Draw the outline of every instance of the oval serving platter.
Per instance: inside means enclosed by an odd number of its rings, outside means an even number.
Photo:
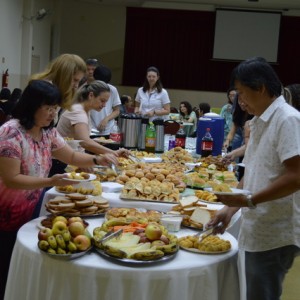
[[[153,264],[166,262],[171,260],[174,259],[174,258],[178,252],[178,251],[172,254],[166,255],[158,259],[154,260],[138,260],[126,258],[119,258],[111,256],[102,250],[96,247],[95,246],[95,251],[103,257],[111,261],[111,262],[123,264],[139,266],[140,264],[141,266],[148,265],[153,265]]]

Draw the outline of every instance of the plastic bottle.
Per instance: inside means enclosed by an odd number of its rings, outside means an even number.
[[[149,122],[149,125],[147,127],[145,141],[145,150],[146,152],[155,153],[155,149],[156,133],[155,128],[153,122]]]
[[[117,121],[115,121],[110,133],[110,139],[116,142],[117,143],[121,143],[122,141],[122,134],[119,127],[117,123]]]
[[[180,124],[180,127],[176,134],[175,139],[175,145],[176,147],[180,147],[184,149],[185,147],[186,138],[186,134],[183,128],[183,124]]]
[[[212,154],[213,148],[213,138],[210,132],[210,128],[206,128],[206,132],[202,139],[201,144],[201,157],[206,157]]]

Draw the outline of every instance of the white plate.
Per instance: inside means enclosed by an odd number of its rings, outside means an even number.
[[[62,179],[67,180],[75,182],[83,182],[95,180],[98,177],[94,174],[89,174],[88,173],[89,177],[88,179],[77,179],[65,178]],[[72,173],[66,173],[68,176]],[[76,173],[76,175],[80,175],[80,173]]]
[[[146,163],[158,163],[162,162],[162,158],[158,157],[144,157],[140,159]]]
[[[101,184],[103,192],[120,192],[122,190],[124,186],[118,183],[114,182],[101,182]]]
[[[221,251],[202,251],[195,248],[188,248],[180,246],[181,249],[191,252],[201,254],[221,254],[229,252],[231,249],[231,248],[227,250]]]
[[[185,165],[189,170],[193,170],[195,168],[193,167],[199,166],[203,163],[201,162],[197,162],[199,163],[185,163]]]
[[[231,188],[232,192],[223,192],[213,191],[212,188],[205,188],[204,190],[210,191],[214,193],[216,195],[239,195],[237,194],[245,195],[250,194],[250,191],[242,189]]]

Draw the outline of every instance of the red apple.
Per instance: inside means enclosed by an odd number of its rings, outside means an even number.
[[[70,232],[72,237],[75,237],[79,235],[84,235],[85,233],[85,228],[83,224],[84,223],[82,223],[78,221],[71,223],[68,228]]]
[[[68,221],[66,217],[62,216],[57,216],[53,219],[52,224],[52,225],[56,223],[57,221],[61,221],[65,223],[66,225],[68,222]]]
[[[155,240],[159,240],[162,234],[162,231],[158,224],[152,224],[150,223],[145,229],[145,233],[147,238],[151,241]]]
[[[38,238],[39,240],[43,240],[47,241],[49,236],[51,236],[53,234],[51,229],[49,228],[44,228],[40,230],[38,234]]]
[[[85,251],[86,250],[91,246],[91,242],[90,238],[89,238],[85,235],[77,235],[73,240],[73,241],[77,248],[77,250],[81,251]]]
[[[71,223],[78,222],[82,222],[80,223],[84,224],[83,219],[80,217],[70,217],[68,220],[69,226]]]
[[[65,222],[61,221],[58,221],[54,223],[52,227],[52,231],[53,235],[62,234],[63,234],[64,231],[67,230],[67,224]]]

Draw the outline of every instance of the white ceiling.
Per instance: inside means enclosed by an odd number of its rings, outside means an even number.
[[[142,0],[74,0],[77,1],[110,5],[119,5],[132,6],[151,7],[151,5],[164,5],[181,6],[185,5],[190,6],[200,5],[212,7],[244,8],[251,9],[261,9],[296,10],[300,9],[300,0],[257,0],[259,1],[251,0],[200,0],[148,0],[150,1]]]

